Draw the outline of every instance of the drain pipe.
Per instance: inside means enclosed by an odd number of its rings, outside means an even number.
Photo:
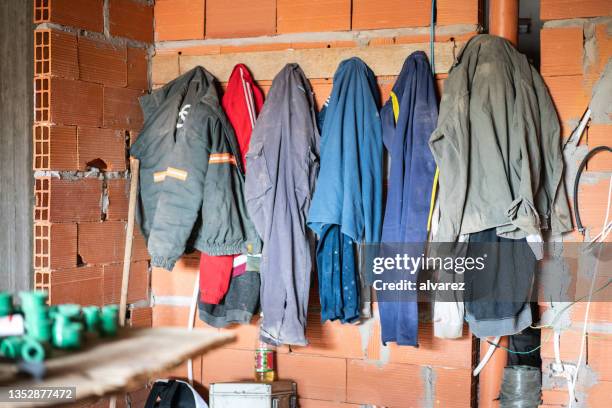
[[[499,403],[497,399],[500,394],[504,369],[507,364],[507,352],[502,348],[496,348],[488,362],[480,372],[479,377],[478,408],[495,408],[499,407]],[[489,0],[489,33],[507,39],[516,47],[518,43],[518,24],[519,0]],[[490,346],[488,342],[482,340],[480,344],[480,355],[485,356]],[[499,340],[499,346],[508,347],[508,337],[504,336]]]
[[[502,37],[510,41],[516,47],[518,43],[518,26],[519,0],[489,0],[489,34],[490,34]]]
[[[479,376],[478,408],[495,408],[499,407],[499,401],[497,400],[500,394],[503,377],[503,371],[507,364],[507,352],[502,348],[495,348],[492,354],[488,353],[491,346],[487,341],[481,338],[480,345],[480,356],[486,356],[490,354],[489,360],[480,371]],[[508,337],[504,335],[501,339],[497,338],[495,340],[499,340],[498,346],[508,347]]]

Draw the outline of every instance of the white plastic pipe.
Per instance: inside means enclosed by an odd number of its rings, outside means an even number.
[[[474,377],[478,376],[481,371],[486,365],[495,351],[501,339],[501,336],[497,336],[489,346],[489,347],[485,355],[480,362],[476,368],[474,369],[473,374]]]

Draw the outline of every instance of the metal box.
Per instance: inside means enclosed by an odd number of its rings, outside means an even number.
[[[217,383],[211,384],[209,396],[210,408],[297,408],[297,400],[296,385],[293,381],[277,381],[270,383],[243,382],[223,383]]]

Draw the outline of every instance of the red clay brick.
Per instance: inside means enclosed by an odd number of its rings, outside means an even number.
[[[580,17],[584,17],[607,16],[612,15],[612,3],[608,0],[541,0],[540,9],[540,16],[542,20],[566,19]]]
[[[204,39],[205,0],[158,0],[155,4],[154,14],[155,16],[155,41]]]
[[[50,267],[50,251],[51,253],[50,245],[51,225],[46,222],[36,222],[33,226],[33,266],[36,271],[48,270]],[[35,287],[38,288],[38,283],[42,284],[44,282],[39,282],[39,277],[44,278],[43,276],[35,276]]]
[[[83,223],[78,224],[78,251],[84,264],[98,264],[118,262],[122,262],[124,253],[125,237],[125,229],[126,225],[124,222],[110,221],[105,222]]]
[[[237,325],[233,325],[218,330],[222,333],[230,333],[235,336],[235,340],[223,346],[224,348],[242,350],[248,350],[254,352],[256,344],[258,344],[260,324],[260,320],[259,316],[254,316],[249,324]],[[291,353],[290,347],[286,345],[277,347],[277,353]],[[212,328],[202,321],[198,321],[198,325],[202,327]]]
[[[145,328],[152,327],[152,307],[137,307],[139,308],[134,308],[130,310],[130,317],[129,321],[130,327]]]
[[[50,222],[50,203],[51,177],[35,177],[34,182],[34,204],[33,213],[34,223],[41,222]],[[48,232],[45,236],[49,236]]]
[[[593,124],[588,128],[587,135],[587,139],[589,148],[605,145],[610,146],[612,143],[612,125]],[[612,171],[612,156],[608,153],[599,153],[590,159],[586,166],[589,171]]]
[[[471,353],[473,340],[467,329],[464,330],[464,335],[461,339],[447,340],[434,337],[432,324],[421,322],[419,326],[419,348],[400,346],[394,343],[388,343],[389,354],[388,361],[392,363],[403,363],[419,365],[438,366],[461,368],[470,368],[472,365]],[[376,318],[369,340],[367,351],[368,359],[377,360],[381,359],[380,323]]]
[[[127,52],[128,63],[127,68],[127,79],[128,87],[141,90],[149,90],[148,69],[148,55],[147,50],[138,48],[128,47]]]
[[[346,401],[361,404],[368,404],[395,407],[407,407],[411,406],[409,402],[423,400],[424,394],[423,372],[424,368],[416,365],[398,364],[386,364],[380,367],[373,363],[359,360],[347,360]]]
[[[34,126],[34,155],[33,166],[34,170],[74,170],[78,169],[78,162],[76,132],[76,127],[70,126],[53,126],[46,124],[39,124]]]
[[[426,26],[430,24],[430,11],[431,5],[430,0],[415,0],[409,5],[400,0],[353,0],[352,26],[353,30],[366,29],[399,28],[403,27]]]
[[[80,266],[82,267],[77,267],[61,269],[52,271],[51,275],[53,284],[58,284],[82,280],[86,280],[93,279],[102,278],[102,266]]]
[[[34,252],[33,263],[34,268],[38,270],[43,269],[47,270],[52,269],[69,268],[77,266],[77,243],[76,224],[61,224],[35,223],[34,230],[33,248]]]
[[[107,181],[108,205],[106,216],[106,220],[126,220],[128,212],[129,180],[121,178],[119,179],[111,179]]]
[[[34,32],[35,43],[34,58],[34,75],[49,75],[62,77],[70,79],[78,79],[79,73],[77,50],[77,39],[75,34],[73,33],[50,29],[41,29]]]
[[[351,18],[351,2],[348,0],[316,0],[312,1],[302,0],[277,0],[277,33],[283,33],[328,31],[337,31],[350,30]]]
[[[73,223],[67,223],[65,224],[51,224],[50,229],[50,268],[52,269],[73,268],[77,266],[77,225]]]
[[[231,53],[254,52],[272,51],[281,50],[285,50],[291,48],[291,43],[268,43],[266,44],[261,44],[239,45],[234,45],[220,46],[220,53]]]
[[[99,83],[104,85],[117,86],[123,87],[127,85],[127,50],[125,45],[119,45],[106,41],[96,40],[81,36],[78,40],[78,53],[80,73],[80,79],[85,81]]]
[[[471,369],[456,369],[437,367],[434,370],[433,380],[435,389],[433,398],[436,406],[447,408],[461,408],[470,406],[470,401],[476,396],[472,394],[472,384],[473,378]]]
[[[53,126],[49,128],[50,134],[50,170],[72,170],[78,168],[77,141],[76,134],[76,127]]]
[[[84,170],[90,167],[95,167],[101,170],[114,171],[122,171],[126,169],[126,144],[124,132],[120,130],[84,127],[78,127],[77,131],[79,164],[79,169]]]
[[[193,366],[193,386],[201,395],[206,396],[205,386],[202,383],[202,359],[201,355],[196,357],[192,358]],[[170,370],[165,371],[159,378],[168,378],[177,379],[185,381],[188,381],[187,361]]]
[[[271,35],[275,33],[276,29],[276,0],[262,0],[255,2],[248,0],[237,0],[230,2],[223,0],[207,0],[206,5],[206,23],[205,30],[207,38],[247,37],[263,35]]]
[[[562,361],[573,361],[577,360],[580,351],[581,327],[579,328],[572,328],[562,331],[560,342],[560,353]],[[551,359],[551,360],[555,358],[554,349],[554,332],[550,329],[542,329],[542,341],[541,354],[542,358]]]
[[[588,406],[590,408],[608,408],[610,405],[610,391],[612,388],[612,381],[599,381],[588,390],[588,394],[587,399],[585,406]]]
[[[227,345],[224,346],[225,348],[254,351],[256,345],[259,337],[259,333],[260,321],[259,317],[255,317],[249,325],[235,325],[220,330],[221,333],[230,333],[236,335],[236,340]],[[288,352],[288,347],[284,347],[282,348],[278,348],[277,351]]]
[[[298,393],[299,397],[323,400],[340,401],[346,401],[347,377],[347,360],[342,358],[336,358],[300,355],[293,353],[277,353],[278,369],[279,378],[289,379],[295,381],[298,385]]]
[[[51,304],[70,303],[75,303],[83,305],[96,305],[101,306],[103,298],[102,271],[102,266],[87,266],[82,267],[58,270],[51,273],[51,283],[49,295]]]
[[[34,78],[34,122],[49,122],[51,119],[51,110],[50,106],[51,92],[51,78],[47,76]]]
[[[100,219],[101,213],[100,201],[102,192],[102,181],[97,179],[90,178],[75,180],[60,179],[52,178],[50,181],[49,221],[54,222],[79,222],[96,221]]]
[[[587,108],[589,100],[590,91],[584,87],[583,76],[559,76],[557,77],[544,77],[546,83],[549,89],[551,96],[556,107],[561,121],[564,122],[574,119],[579,119]]]
[[[34,23],[51,22],[91,31],[103,32],[103,0],[81,0],[77,1],[69,0],[48,0],[47,7],[44,7],[44,2],[37,0],[35,7]],[[45,8],[47,8],[47,12],[43,12]]]
[[[588,337],[588,363],[597,374],[599,381],[612,381],[612,365],[610,365],[610,361],[612,361],[612,335],[601,333],[591,333]]]
[[[290,44],[290,48],[295,49],[314,49],[327,48],[328,44],[329,43],[325,42],[316,41],[314,42],[293,42]]]
[[[118,36],[149,43],[153,42],[153,6],[147,5],[141,2],[130,0],[110,0],[109,9],[110,33],[114,36]]]
[[[542,389],[542,398],[543,402],[542,407],[562,407],[567,405],[569,397],[567,391],[561,390],[552,390]]]
[[[460,49],[463,45],[464,42],[466,42],[473,37],[480,33],[473,31],[460,34],[440,34],[436,33],[435,38],[435,43],[449,42],[453,42]],[[410,35],[402,35],[395,37],[395,44],[406,44],[429,43],[430,39],[430,34],[412,34]]]
[[[104,221],[106,222],[84,223],[78,224],[78,237],[79,241],[78,251],[84,263],[89,264],[96,264],[122,262],[123,260],[125,240],[125,231],[126,223],[118,221]],[[145,260],[149,258],[146,249],[142,235],[135,228],[132,252],[132,261]]]
[[[186,56],[192,56],[211,55],[218,54],[222,51],[220,45],[207,45],[203,46],[196,46],[181,48],[181,55]]]
[[[149,279],[148,272],[148,261],[131,262],[129,281],[127,303],[133,303],[142,300],[148,300]],[[115,304],[120,302],[121,290],[123,263],[115,263],[108,265],[104,265],[103,269],[104,279],[104,304]]]
[[[590,236],[595,237],[600,231],[606,215],[608,194],[609,190],[609,177],[605,177],[595,183],[586,181],[585,173],[581,177],[581,181],[578,192],[580,211],[580,215],[582,223],[588,230]],[[608,153],[599,153],[602,155],[611,155]],[[612,309],[610,314],[612,315]]]
[[[350,404],[342,402],[327,401],[303,398],[299,398],[299,407],[302,408],[361,408],[363,405],[354,404]]]
[[[562,28],[549,28],[541,30],[540,34],[541,44],[541,74],[545,76],[570,75],[582,75],[583,71],[582,65],[583,61],[583,31],[582,27],[566,27]]]
[[[171,272],[165,270],[161,268],[154,267],[152,270],[152,292],[157,296],[191,296],[195,280],[199,271],[199,259],[192,257],[187,257],[183,256],[177,263]]]
[[[189,306],[182,306],[164,305],[156,304],[153,308],[153,327],[186,327],[189,316]],[[204,323],[196,316],[195,327],[204,329],[212,333],[218,333],[219,329],[209,326]],[[232,343],[227,343],[224,347],[226,347]]]
[[[115,128],[123,128],[137,130],[142,126],[143,120],[142,112],[137,98],[143,94],[143,91],[124,88],[104,87],[104,127]]]
[[[49,293],[49,300],[51,304],[76,303],[84,306],[91,305],[102,306],[102,281],[101,277],[96,279],[80,280],[51,285]]]
[[[395,38],[393,37],[380,37],[378,38],[373,38],[373,39],[369,41],[368,45],[371,46],[384,46],[391,45],[395,44]]]
[[[341,324],[340,322],[328,322],[321,324],[320,317],[320,313],[309,312],[306,333],[306,335],[309,341],[309,345],[305,347],[292,346],[292,352],[299,354],[317,355],[330,357],[353,358],[363,358],[365,354],[364,345],[362,346],[360,331],[360,327],[356,325]],[[318,296],[314,300],[318,303]]]
[[[482,5],[480,0],[437,0],[436,5],[436,25],[471,24],[475,25],[480,23],[482,19]]]
[[[189,306],[177,306],[156,304],[153,308],[152,313],[152,317],[153,327],[177,327],[179,326],[186,327],[189,313]],[[215,328],[214,332],[218,332]]]
[[[372,404],[393,407],[404,407],[421,406],[426,398],[425,391],[425,382],[429,375],[433,381],[433,388],[431,398],[438,407],[461,408],[470,406],[471,394],[471,369],[460,369],[432,368],[415,365],[389,363],[381,366],[368,362],[357,360],[347,360],[347,401],[362,404]]]
[[[138,227],[135,224],[134,230],[134,234],[132,252],[132,260],[149,260],[150,258],[147,250],[146,243]]]
[[[254,371],[254,354],[252,351],[240,350],[231,350],[223,348],[212,350],[203,355],[202,360],[202,382],[207,385],[213,382],[219,382],[243,380],[253,380]]]
[[[96,127],[102,125],[103,105],[103,94],[101,85],[80,81],[71,80],[60,78],[52,78],[50,84],[50,121],[56,124],[91,126]]]

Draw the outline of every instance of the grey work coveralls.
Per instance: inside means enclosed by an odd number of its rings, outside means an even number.
[[[262,340],[274,344],[306,345],[307,341],[304,334],[312,269],[311,249],[306,230],[306,216],[308,212],[318,169],[319,139],[311,87],[301,68],[296,64],[287,64],[275,78],[252,134],[249,150],[247,154],[247,172],[245,190],[248,211],[264,243],[261,266],[261,304],[263,315],[261,330]]]

